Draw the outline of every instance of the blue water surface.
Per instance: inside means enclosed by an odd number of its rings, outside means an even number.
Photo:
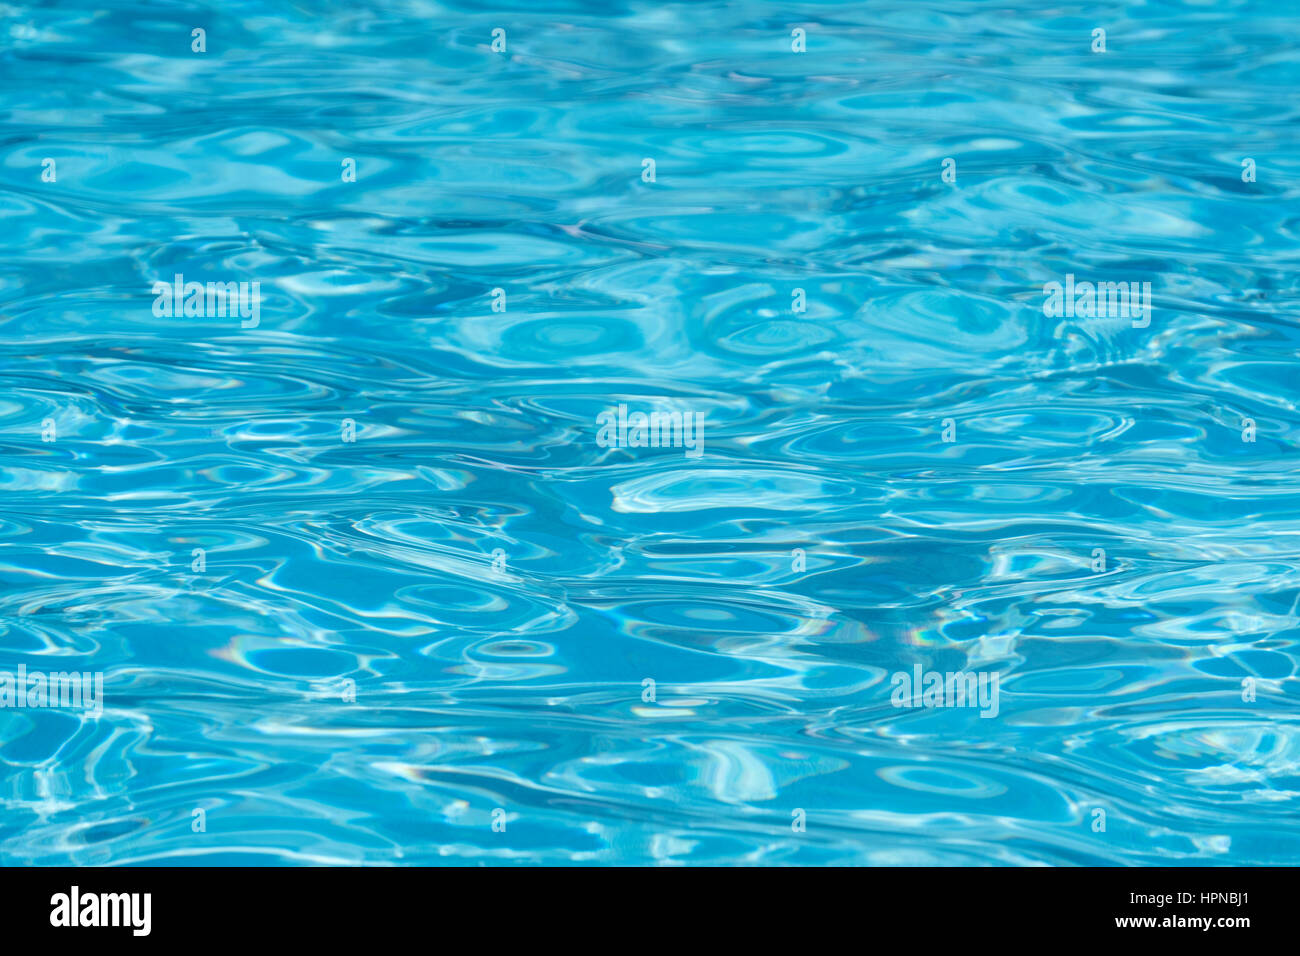
[[[1284,2],[519,2],[66,2],[0,8],[0,669],[102,673],[103,708],[0,708],[0,861],[13,864],[1297,864],[1300,633],[1300,3]],[[1149,325],[1120,316],[1046,315],[1044,285],[1067,278],[1151,284]],[[892,680],[915,669],[998,675],[997,716],[968,707],[895,707]],[[600,442],[599,416],[616,409],[704,416],[702,453]],[[259,282],[260,316],[156,314],[155,282]]]

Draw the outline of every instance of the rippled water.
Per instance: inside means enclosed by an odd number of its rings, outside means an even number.
[[[1300,862],[1296,677],[1300,623],[1299,389],[1300,9],[1297,4],[651,3],[158,3],[0,7],[4,246],[0,290],[0,669],[103,672],[103,709],[0,709],[0,857],[13,863],[401,863],[1272,864]],[[598,416],[618,407],[703,414],[703,452],[601,445]],[[999,710],[892,706],[892,676],[921,669],[998,675]],[[1045,282],[1149,281],[1151,320],[1044,315]],[[260,282],[258,325],[225,315],[155,315],[154,282]]]

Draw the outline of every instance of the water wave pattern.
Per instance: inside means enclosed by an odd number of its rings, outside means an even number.
[[[1300,9],[1296,2],[982,3],[567,2],[67,3],[0,7],[0,209],[0,670],[103,673],[102,712],[11,699],[0,712],[0,856],[6,864],[746,864],[999,865],[1292,864],[1300,862],[1297,668],[1300,631],[1300,285]],[[1048,283],[1149,282],[1149,319],[1050,309]],[[902,694],[897,674],[997,675],[998,713]],[[601,415],[618,409],[703,416],[697,446],[641,447]],[[178,311],[154,283],[260,283],[255,324],[237,285]]]

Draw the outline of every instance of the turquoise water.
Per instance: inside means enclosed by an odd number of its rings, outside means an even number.
[[[0,708],[0,859],[9,864],[1292,864],[1300,862],[1297,640],[1300,636],[1300,329],[1300,4],[1284,3],[884,3],[168,4],[0,7],[0,211],[0,670],[101,673],[103,708]],[[997,677],[997,708],[895,706],[895,678],[918,670]],[[1148,315],[1047,314],[1045,284],[1149,282]],[[697,443],[643,448],[600,428],[617,409],[702,416]],[[250,283],[185,310],[154,288],[179,276],[198,283]]]

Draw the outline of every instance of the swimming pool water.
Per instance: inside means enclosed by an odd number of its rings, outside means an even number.
[[[1297,669],[1300,628],[1300,289],[1300,10],[1295,3],[570,3],[71,3],[0,7],[0,671],[101,675],[99,706],[0,707],[0,859],[9,864],[1293,864],[1300,861]],[[976,707],[927,688],[931,674],[975,680]]]

